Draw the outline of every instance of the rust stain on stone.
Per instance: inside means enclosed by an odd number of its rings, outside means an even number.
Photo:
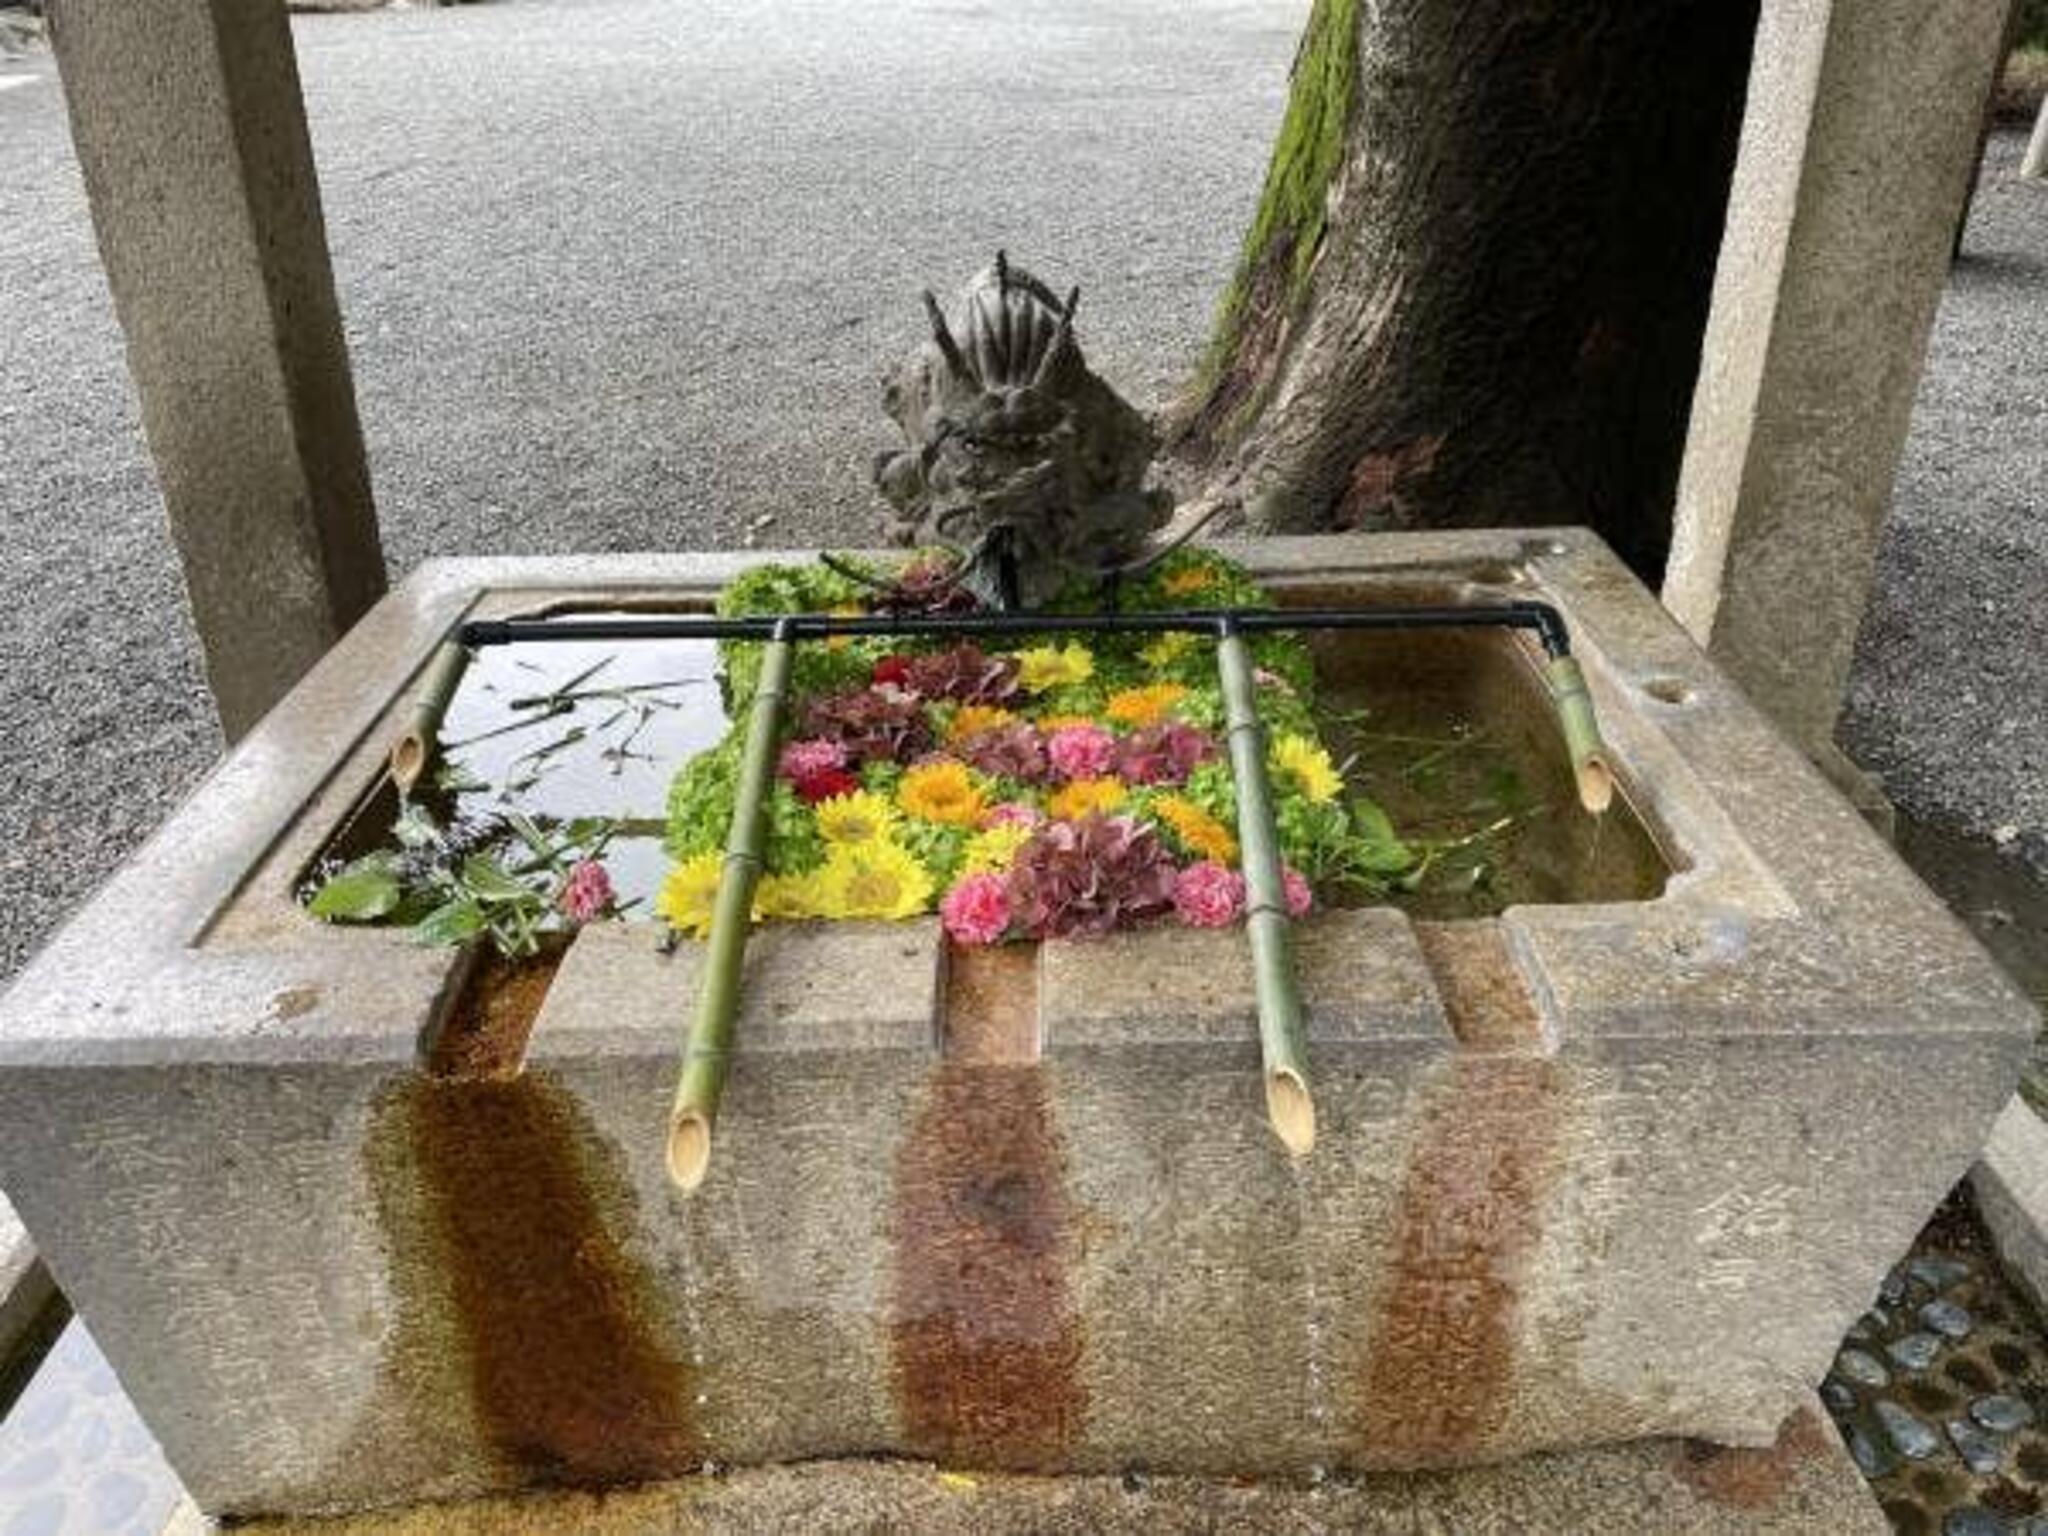
[[[963,946],[949,943],[946,951],[944,1055],[948,1061],[979,1065],[1032,1063],[1039,1058],[1039,1035],[1037,970],[1039,953],[1037,945]]]
[[[572,1098],[556,1085],[529,1075],[500,1081],[412,1081],[401,1090],[397,1105],[419,1188],[417,1232],[398,1235],[421,1248],[408,1269],[434,1275],[448,1314],[446,1333],[461,1354],[474,1415],[497,1459],[523,1482],[611,1485],[696,1469],[703,1456],[692,1418],[693,1392],[688,1370],[656,1340],[657,1290],[621,1244],[616,1225],[633,1205],[622,1170],[612,1166]]]
[[[1412,927],[1438,991],[1449,1024],[1461,1044],[1475,1049],[1502,1050],[1535,1047],[1543,1040],[1542,1014],[1509,948],[1506,933],[1497,919],[1451,922],[1416,922]]]
[[[1792,1484],[1801,1466],[1821,1455],[1827,1447],[1825,1432],[1810,1409],[1801,1408],[1786,1420],[1773,1446],[1762,1448],[1728,1448],[1696,1440],[1687,1440],[1672,1450],[1673,1473],[1702,1497],[1717,1505],[1750,1511],[1772,1508]]]
[[[1523,1279],[1541,1235],[1540,1208],[1557,1171],[1562,1117],[1558,1076],[1552,1063],[1539,1057],[1461,1054],[1453,1060],[1450,1088],[1428,1111],[1404,1175],[1393,1231],[1392,1273],[1374,1324],[1358,1422],[1358,1461],[1365,1466],[1446,1465],[1468,1460],[1483,1449],[1510,1407]]]
[[[1087,1404],[1081,1374],[1082,1330],[1070,1306],[1065,1265],[1072,1224],[1043,1068],[1003,1060],[1008,1048],[993,1059],[945,1059],[936,1067],[896,1162],[894,1197],[894,1285],[890,1323],[893,1381],[901,1421],[911,1449],[948,1463],[1024,1469],[1051,1469],[1083,1423]],[[1036,971],[1017,963],[1006,970],[956,970],[947,990],[947,1037],[987,1044],[1012,1039],[1020,1017],[1031,1019],[1035,1055]]]

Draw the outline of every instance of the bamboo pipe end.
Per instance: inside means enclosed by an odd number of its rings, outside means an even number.
[[[409,794],[425,770],[429,756],[429,744],[424,733],[415,727],[407,729],[392,745],[389,755],[389,767],[391,776],[401,795]]]
[[[1316,1120],[1313,1101],[1305,1081],[1292,1068],[1278,1067],[1269,1071],[1266,1077],[1267,1108],[1271,1125],[1290,1155],[1297,1158],[1305,1157],[1312,1151],[1316,1132]]]
[[[700,1111],[688,1110],[676,1114],[670,1121],[666,1153],[667,1169],[672,1182],[685,1194],[692,1194],[699,1188],[708,1170],[711,1151],[711,1123]]]
[[[1575,765],[1575,775],[1579,797],[1585,810],[1595,815],[1604,814],[1611,804],[1615,793],[1615,776],[1603,753],[1597,750],[1581,757]]]

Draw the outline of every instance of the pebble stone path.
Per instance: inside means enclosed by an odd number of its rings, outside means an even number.
[[[1951,1197],[1882,1286],[1870,1310],[1852,1327],[1820,1392],[1852,1455],[1871,1483],[1895,1531],[1907,1536],[2048,1536],[2048,1337],[2039,1314],[2003,1277],[1965,1191]]]

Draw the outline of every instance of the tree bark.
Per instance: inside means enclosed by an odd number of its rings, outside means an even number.
[[[1208,495],[1237,505],[1256,530],[1590,523],[1652,582],[1661,570],[1739,126],[1758,4],[1748,0],[1316,0],[1296,59],[1290,99],[1258,211],[1202,370],[1169,426],[1169,452]]]

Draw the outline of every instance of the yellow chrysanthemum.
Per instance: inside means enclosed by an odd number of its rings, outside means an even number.
[[[962,874],[999,873],[1008,869],[1019,851],[1032,835],[1031,827],[1018,823],[1004,823],[981,831],[967,842],[963,853]]]
[[[935,888],[930,872],[906,850],[891,842],[855,846],[841,845],[832,849],[817,879],[821,915],[837,919],[860,918],[895,920],[914,916],[926,909]]]
[[[707,937],[710,932],[723,861],[722,853],[706,851],[678,864],[667,875],[656,897],[655,910],[674,929],[700,939]]]
[[[1203,857],[1225,865],[1233,864],[1239,855],[1235,837],[1223,824],[1191,801],[1179,796],[1162,796],[1152,802],[1152,809],[1187,849]]]
[[[754,899],[755,919],[799,920],[819,916],[820,895],[816,872],[786,875],[766,874],[757,883]]]
[[[1202,565],[1195,565],[1170,573],[1162,580],[1161,589],[1168,596],[1183,596],[1207,590],[1216,584],[1218,578],[1215,569]]]
[[[1139,650],[1139,657],[1156,670],[1164,670],[1173,666],[1197,644],[1195,636],[1185,632],[1170,631],[1161,634]]]
[[[1091,717],[1083,714],[1049,714],[1038,718],[1033,722],[1040,732],[1047,735],[1062,729],[1080,726],[1092,726],[1099,723]]]
[[[948,741],[961,740],[981,732],[1014,722],[1018,718],[1012,711],[996,706],[970,703],[962,706],[955,713],[947,731]]]
[[[1126,791],[1122,781],[1112,776],[1075,780],[1052,794],[1048,801],[1048,811],[1056,819],[1072,821],[1081,819],[1092,813],[1107,813],[1116,809],[1124,802]]]
[[[1084,682],[1094,675],[1093,653],[1076,642],[1062,647],[1045,646],[1018,652],[1016,658],[1020,664],[1019,683],[1026,690],[1037,693],[1056,687]]]
[[[842,845],[864,845],[889,840],[899,821],[896,808],[883,796],[864,790],[825,798],[814,807],[814,815],[819,833],[828,843]]]
[[[964,764],[949,759],[915,766],[905,772],[897,790],[898,805],[910,815],[926,821],[967,826],[977,825],[986,809],[986,802]]]
[[[1325,749],[1307,738],[1297,735],[1285,735],[1274,741],[1270,756],[1271,765],[1276,771],[1293,779],[1300,790],[1311,801],[1322,802],[1332,800],[1342,788],[1342,779]]]
[[[864,615],[866,611],[862,606],[856,603],[834,605],[825,611],[830,615],[836,617],[856,617]],[[827,649],[834,650],[842,649],[851,643],[853,637],[845,635],[834,635],[826,638],[824,643]]]
[[[1176,683],[1162,682],[1121,691],[1111,696],[1105,707],[1105,714],[1111,720],[1134,727],[1148,726],[1157,722],[1188,693],[1188,688]]]

